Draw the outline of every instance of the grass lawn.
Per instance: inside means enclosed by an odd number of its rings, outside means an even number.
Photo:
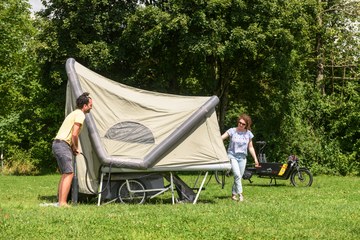
[[[117,203],[99,206],[94,203],[84,203],[68,208],[40,207],[39,203],[50,202],[55,199],[59,175],[48,175],[44,176],[0,176],[0,239],[139,239],[337,239],[360,239],[360,177],[315,176],[313,185],[308,188],[296,188],[290,185],[290,181],[279,180],[277,186],[268,186],[269,180],[253,177],[254,183],[243,181],[245,202],[235,202],[230,199],[232,178],[228,178],[224,190],[212,179],[201,194],[197,204],[179,204],[171,205],[171,193],[166,193],[141,205],[126,205]],[[183,179],[189,183],[197,176],[187,176]]]

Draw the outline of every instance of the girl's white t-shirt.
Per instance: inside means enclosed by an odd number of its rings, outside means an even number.
[[[254,137],[253,133],[249,130],[243,131],[237,131],[237,128],[233,127],[235,128],[231,128],[226,132],[228,133],[230,137],[230,141],[228,147],[228,153],[236,157],[238,155],[243,155],[247,156],[248,148],[249,141]]]

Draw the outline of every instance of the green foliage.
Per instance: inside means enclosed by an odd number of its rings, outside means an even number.
[[[37,159],[33,158],[31,154],[27,151],[25,151],[17,148],[10,151],[8,151],[8,153],[11,157],[7,158],[4,162],[4,166],[2,170],[2,173],[8,175],[35,175],[39,173],[39,171],[37,167],[37,165],[39,161]]]
[[[16,151],[27,152],[35,161],[41,172],[54,171],[56,163],[51,154],[51,141],[64,117],[66,80],[65,63],[67,58],[72,57],[85,66],[105,76],[132,86],[155,91],[187,95],[216,95],[221,99],[217,110],[221,131],[233,126],[238,114],[247,112],[254,120],[253,130],[256,140],[266,140],[269,159],[275,161],[284,161],[289,154],[297,154],[305,164],[319,172],[345,175],[359,173],[360,126],[359,93],[359,31],[355,29],[359,20],[360,7],[358,1],[326,1],[308,0],[304,1],[262,0],[185,0],[153,1],[81,0],[77,1],[59,0],[44,1],[46,9],[36,15],[36,19],[31,19],[27,1],[8,0],[0,4],[0,100],[2,104],[0,111],[0,145],[4,146],[6,158]],[[336,79],[345,76],[341,81]]]
[[[0,113],[0,145],[4,150],[4,156],[7,163],[9,163],[7,170],[11,173],[18,174],[31,174],[30,171],[37,172],[35,166],[38,160],[32,159],[29,153],[29,149],[32,143],[38,141],[35,136],[39,136],[36,119],[33,119],[37,103],[42,92],[42,88],[38,80],[38,75],[39,71],[34,50],[36,44],[35,37],[37,32],[30,17],[29,4],[25,1],[20,1],[11,0],[0,3],[0,100],[1,104]]]
[[[230,128],[238,126],[237,125],[238,118],[240,114],[244,113],[248,114],[248,110],[243,106],[237,103],[231,103],[231,107],[232,106],[227,112],[227,115],[226,120],[224,124],[225,128],[224,127],[223,132]]]
[[[51,141],[50,141],[46,138],[42,138],[33,144],[30,150],[29,150],[31,154],[31,158],[35,159],[39,159],[39,161],[35,161],[36,165],[35,166],[38,170],[38,172],[43,174],[46,173],[53,173],[57,171],[58,166],[56,160],[51,156],[53,156],[51,146]]]
[[[358,152],[359,136],[359,113],[358,109],[359,99],[359,94],[353,83],[349,83],[345,88],[349,91],[345,94],[335,94],[328,96],[323,96],[318,93],[313,91],[310,87],[303,84],[299,85],[290,96],[289,105],[292,115],[285,117],[282,122],[281,133],[278,137],[271,138],[277,142],[271,146],[271,154],[278,156],[282,156],[281,159],[285,159],[287,154],[297,154],[305,164],[314,168],[316,173],[327,173],[344,175],[351,174],[358,174],[360,167],[358,160],[360,156]]]
[[[323,128],[322,134],[324,142],[324,164],[336,170],[337,173],[344,175],[351,173],[359,173],[360,167],[358,160],[360,158],[359,151],[359,142],[360,136],[359,132],[360,126],[360,121],[359,107],[360,102],[358,86],[352,82],[348,82],[342,89],[339,94],[334,93],[333,95],[325,96],[322,100],[321,109],[318,110],[322,120],[321,125]]]
[[[110,77],[120,75],[127,69],[120,67],[118,62],[114,63],[115,57],[114,51],[119,48],[118,39],[126,25],[124,21],[125,17],[133,11],[137,1],[119,1],[113,0],[95,1],[89,0],[73,1],[54,0],[44,2],[46,9],[38,14],[33,24],[41,31],[36,37],[37,43],[35,47],[37,60],[41,65],[39,80],[43,91],[37,96],[31,109],[25,113],[30,119],[28,123],[32,133],[31,137],[32,141],[27,147],[32,153],[34,157],[41,159],[41,172],[53,172],[56,168],[56,162],[51,152],[51,142],[59,128],[64,118],[65,95],[67,78],[65,68],[66,59],[72,57],[89,68]]]

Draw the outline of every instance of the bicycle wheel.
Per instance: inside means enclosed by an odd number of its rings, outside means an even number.
[[[145,189],[142,183],[136,180],[128,180],[130,189],[132,191],[129,191],[126,180],[125,182],[120,185],[118,192],[118,197],[121,203],[130,204],[141,204],[145,201],[146,193],[141,191],[145,190]],[[140,191],[138,192],[131,192],[133,191]]]
[[[224,172],[222,171],[215,171],[214,176],[215,174],[215,179],[218,184],[222,184],[223,180],[222,182],[222,177],[224,174]]]
[[[225,185],[226,179],[225,181],[226,177],[230,177],[231,175],[231,170],[226,170],[228,171],[215,171],[215,178],[218,184],[220,184],[222,188],[223,189]]]
[[[298,169],[300,170],[295,170],[291,175],[291,176],[290,180],[292,185],[296,187],[307,187],[311,186],[313,181],[313,177],[311,173],[308,169]]]
[[[214,173],[216,181],[216,182],[221,185],[222,189],[224,188],[225,182],[225,171],[215,171],[215,175]]]

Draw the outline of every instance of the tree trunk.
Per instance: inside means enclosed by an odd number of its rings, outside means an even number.
[[[223,78],[222,69],[222,64],[220,60],[216,59],[214,66],[215,72],[215,77],[218,84],[216,95],[218,96],[220,101],[218,105],[217,111],[218,119],[220,130],[222,133],[224,130],[224,126],[226,113],[228,105],[229,85],[228,81],[227,80]]]
[[[323,45],[322,40],[322,31],[321,33],[323,26],[322,22],[322,18],[321,14],[323,13],[318,13],[317,19],[318,31],[317,35],[316,36],[316,56],[317,66],[316,77],[314,81],[314,88],[319,90],[324,96],[325,94],[324,73],[324,58],[322,50]],[[318,0],[320,5],[322,0]]]

